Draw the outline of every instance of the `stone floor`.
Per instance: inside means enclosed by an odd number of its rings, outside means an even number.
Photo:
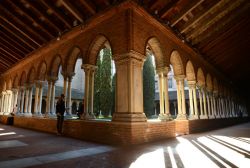
[[[97,168],[155,168],[178,167],[202,168],[223,167],[250,167],[250,122],[248,123],[213,131],[198,134],[194,134],[175,137],[177,138],[139,145],[123,147],[111,146],[74,139],[20,128],[0,124],[0,168],[31,167],[62,167]]]

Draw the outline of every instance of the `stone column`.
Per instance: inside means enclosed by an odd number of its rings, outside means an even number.
[[[42,104],[43,90],[43,85],[41,82],[39,85],[39,92],[38,101],[37,112],[37,116],[42,116]]]
[[[17,115],[20,115],[21,113],[21,96],[22,92],[21,87],[18,87],[18,91],[17,102]]]
[[[29,95],[28,102],[28,107],[27,114],[25,115],[32,116],[31,110],[32,104],[32,96],[33,90],[33,86],[30,86],[29,89],[29,93],[28,97]]]
[[[50,113],[51,108],[50,110],[51,98],[51,91],[52,83],[50,79],[48,79],[48,89],[47,93],[46,106],[46,110],[45,117],[49,117]]]
[[[25,96],[25,87],[22,87],[21,101],[21,103],[20,107],[21,107],[20,111],[23,116],[24,113],[24,108],[25,98],[24,100]]]
[[[204,116],[203,109],[202,96],[203,98],[201,89],[199,86],[198,92],[199,96],[200,110],[200,119],[201,119],[205,118],[202,116]]]
[[[65,99],[65,107],[67,103],[67,92],[68,82],[67,78],[68,78],[66,75],[66,74],[63,75],[64,79],[64,84],[63,89],[63,93],[65,97],[64,101]]]
[[[66,104],[67,110],[67,115],[71,116],[72,114],[71,110],[72,112],[71,94],[71,84],[73,75],[72,75],[68,77],[68,81],[67,96],[67,100]]]
[[[2,92],[0,95],[0,114],[1,116],[2,108]]]
[[[189,119],[198,119],[197,101],[196,96],[196,82],[194,81],[188,81],[189,91],[189,96],[190,110],[190,114]]]
[[[211,91],[208,91],[207,94],[207,103],[208,111],[208,115],[209,119],[213,119],[214,118],[212,114],[212,102],[210,101],[211,99],[210,100],[211,96]]]
[[[203,86],[202,90],[203,96],[203,105],[204,109],[202,110],[204,110],[204,114],[203,118],[206,119],[208,118],[207,109],[207,97],[206,99],[207,95],[207,92],[205,88]]]
[[[163,119],[164,117],[164,90],[163,92],[164,88],[164,79],[162,70],[158,70],[157,75],[158,73],[159,80],[158,85],[159,83],[159,95],[160,101],[159,99],[160,105],[160,110],[159,119]]]
[[[51,110],[50,109],[51,114],[50,115],[54,116],[55,114],[55,83],[57,79],[56,77],[54,80],[53,78],[51,85],[52,83],[51,90],[51,101],[49,102],[51,102],[50,106]]]
[[[164,98],[165,109],[165,113],[164,113],[165,115],[163,119],[166,120],[171,120],[172,118],[170,113],[169,100],[168,85],[168,74],[170,70],[170,67],[165,67],[163,72],[164,82],[164,94],[165,100]]]
[[[27,86],[25,92],[26,92],[25,96],[25,100],[24,111],[25,117],[27,115],[28,109],[29,95],[29,86]]]
[[[177,85],[177,92],[178,108],[178,115],[176,119],[184,120],[187,119],[186,110],[185,100],[184,85],[184,76],[175,76],[176,81]],[[179,110],[180,108],[180,112]]]
[[[1,116],[4,112],[5,104],[4,106],[5,100],[5,93],[6,92],[2,91],[2,95],[1,106]]]
[[[35,97],[34,110],[34,115],[37,115],[38,113],[38,108],[39,94],[39,90],[40,86],[38,82],[36,82],[35,87],[36,87],[35,92]]]
[[[94,83],[95,71],[97,67],[92,65],[90,67],[90,76],[89,83],[90,81],[89,86],[90,91],[89,92],[89,114],[91,118],[95,118],[93,107],[94,105]]]
[[[83,64],[82,67],[83,71],[84,69],[85,75],[85,81],[84,96],[84,112],[81,117],[81,119],[91,119],[91,116],[89,114],[89,88],[90,72],[90,68],[88,64]]]
[[[143,110],[143,86],[142,73],[143,63],[145,56],[138,53],[134,51],[129,51],[131,52],[114,56],[115,60],[116,68],[116,76],[117,74],[116,83],[116,99],[115,112],[113,116],[113,121],[134,122],[146,122],[146,117]]]

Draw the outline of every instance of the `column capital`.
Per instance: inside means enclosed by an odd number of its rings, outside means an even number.
[[[58,80],[58,77],[54,76],[47,76],[47,81],[54,82]]]
[[[184,80],[185,79],[185,75],[175,75],[174,77],[176,81]]]
[[[117,54],[113,55],[113,60],[114,58],[115,63],[118,63],[130,60],[134,60],[132,59],[136,60],[144,62],[144,61],[146,58],[146,56],[136,51],[132,50],[127,53]]]
[[[196,88],[196,81],[187,81],[189,88]]]
[[[156,69],[156,73],[158,74],[163,73],[164,76],[168,76],[169,71],[171,70],[170,67],[166,66],[164,67],[160,67]]]

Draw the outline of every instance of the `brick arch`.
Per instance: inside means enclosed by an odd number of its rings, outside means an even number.
[[[92,42],[90,45],[90,46],[87,53],[88,61],[88,63],[94,65],[96,64],[99,52],[105,45],[106,48],[110,48],[112,52],[112,47],[110,46],[112,46],[109,39],[105,36],[101,34],[99,34]]]
[[[196,81],[196,77],[194,67],[191,61],[189,60],[186,65],[186,76],[188,81]]]
[[[37,79],[40,80],[45,81],[46,80],[47,70],[47,65],[45,61],[43,61],[39,64],[37,72]]]
[[[55,55],[52,60],[50,64],[49,71],[50,76],[57,77],[58,75],[60,66],[62,66],[62,69],[64,69],[63,62],[62,64],[62,59],[60,55]]]
[[[7,88],[7,83],[5,79],[3,83],[3,88],[2,88],[4,92]]]
[[[212,78],[210,74],[208,73],[206,77],[206,85],[208,90],[211,91],[212,91],[213,87]]]
[[[198,68],[197,75],[197,81],[199,86],[205,86],[205,78],[204,73],[202,69],[203,68]]]
[[[12,81],[11,76],[7,81],[6,89],[9,90],[12,88]]]
[[[170,63],[173,67],[174,75],[176,76],[180,75],[184,75],[185,74],[184,72],[184,68],[182,60],[178,51],[174,50],[175,51],[172,51],[170,58]]]
[[[158,67],[162,67],[163,65],[163,59],[164,59],[161,45],[159,41],[156,37],[151,37],[146,41],[145,54],[143,55],[146,55],[147,49],[148,47],[151,50],[155,58],[156,68]]]
[[[13,88],[17,88],[18,86],[18,75],[16,74],[14,78],[12,86]]]
[[[66,66],[67,72],[70,73],[74,72],[76,62],[78,58],[82,58],[82,49],[81,51],[80,47],[76,46],[73,46],[70,50],[67,57],[65,58],[67,58],[65,62]]]
[[[35,68],[33,67],[31,67],[31,69],[29,71],[27,79],[27,82],[31,84],[34,83],[36,76]]]
[[[21,77],[19,83],[20,86],[24,86],[26,83],[26,72],[24,70],[21,75]]]
[[[216,78],[214,78],[213,81],[213,90],[218,92],[218,83]]]

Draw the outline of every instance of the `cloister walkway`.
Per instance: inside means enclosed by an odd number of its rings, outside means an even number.
[[[142,168],[188,167],[246,167],[250,165],[250,121],[248,123],[208,132],[197,134],[193,134],[181,136],[171,139],[156,142],[133,146],[118,147],[83,141],[66,137],[24,129],[0,124],[0,167],[51,167],[68,167],[101,168],[99,167],[118,168],[128,167],[135,168]]]

